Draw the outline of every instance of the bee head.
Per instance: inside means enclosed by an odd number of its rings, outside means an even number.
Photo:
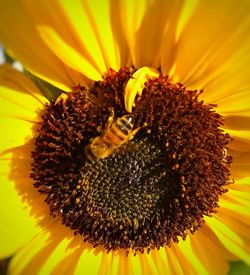
[[[126,120],[128,124],[132,124],[133,125],[135,121],[135,118],[133,114],[128,114],[123,117],[124,119],[125,117],[125,121]]]

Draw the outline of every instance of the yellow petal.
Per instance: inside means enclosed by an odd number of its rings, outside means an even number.
[[[26,68],[30,70],[36,75],[56,86],[59,88],[66,90],[74,86],[74,82],[65,69],[65,66],[62,61],[58,59],[42,40],[37,32],[36,27],[39,22],[39,16],[37,16],[38,22],[34,14],[38,14],[44,10],[38,5],[32,5],[33,1],[16,1],[12,0],[7,3],[1,0],[0,7],[0,15],[1,19],[0,26],[0,37],[1,41],[14,57],[23,63]],[[43,21],[54,14],[44,14]],[[35,8],[30,12],[29,8],[31,5]]]
[[[249,198],[242,198],[240,192],[233,192],[232,193],[230,189],[227,194],[221,198],[220,203],[220,207],[215,215],[213,215],[213,218],[206,218],[206,222],[217,236],[225,247],[235,256],[249,264],[250,264],[250,251],[249,246],[250,240],[247,233],[249,226],[249,216],[250,210],[249,197],[249,193],[244,194]],[[238,181],[241,185],[242,180]],[[247,180],[249,181],[249,177]],[[232,189],[234,185],[233,183]]]
[[[227,130],[225,131],[228,132],[233,136],[233,141],[229,145],[229,149],[228,153],[233,157],[233,161],[231,165],[231,170],[232,178],[237,178],[244,177],[249,175],[250,167],[250,144],[249,139],[250,131],[249,133],[250,127],[250,117],[246,116],[226,116],[224,126]]]
[[[182,266],[182,265],[179,258],[178,258],[174,252],[174,249],[171,248],[177,244],[172,244],[174,245],[172,247],[165,247],[166,252],[168,261],[169,270],[169,274],[177,274],[184,275],[184,271],[186,267],[187,266]],[[188,266],[187,269],[188,271]]]
[[[39,6],[34,1],[24,0],[25,6],[33,20],[35,21],[42,39],[54,55],[66,65],[64,73],[69,75],[76,83],[75,78],[78,80],[81,74],[95,80],[100,78],[111,67],[117,71],[120,67],[120,62],[121,56],[117,40],[117,36],[113,35],[113,30],[116,30],[118,25],[112,18],[110,1],[102,1],[101,3],[93,1],[74,1],[70,3],[67,1],[52,2],[49,6],[46,1],[39,2]],[[42,28],[49,28],[53,31],[53,35],[46,30]]]
[[[122,29],[128,44],[132,58],[133,63],[136,68],[147,66],[158,68],[160,66],[161,52],[164,54],[164,61],[169,58],[171,46],[173,46],[175,37],[175,29],[179,13],[181,9],[183,0],[177,1],[118,1],[118,9],[120,13],[121,23]],[[167,41],[169,43],[162,44],[164,35]],[[169,61],[168,59],[164,64]]]
[[[40,93],[37,87],[27,78],[19,72],[7,65],[0,67],[0,103],[1,107],[0,112],[0,122],[2,134],[0,140],[0,152],[10,147],[21,145],[29,138],[33,136],[33,129],[40,120],[38,116],[39,111],[44,107],[46,100]]]
[[[185,259],[191,266],[194,271],[195,272],[191,274],[207,274],[207,275],[209,274],[208,271],[202,262],[198,254],[196,254],[192,247],[190,237],[187,237],[186,241],[180,240],[178,244],[178,247],[181,251],[184,258],[185,256]]]
[[[111,1],[104,1],[100,2],[94,1],[74,1],[73,3],[66,0],[61,2],[61,5],[69,22],[72,27],[72,31],[77,38],[81,47],[83,54],[91,60],[91,63],[96,66],[101,74],[106,73],[110,67],[116,70],[118,70],[120,66],[120,51],[117,46],[117,42],[112,32],[117,29],[116,23],[112,19]]]
[[[101,3],[97,1],[93,1],[89,0],[90,1],[83,1],[83,5],[87,14],[87,18],[88,18],[96,38],[102,54],[106,67],[106,73],[110,67],[115,70],[119,70],[120,66],[119,50],[113,36],[113,27],[116,27],[111,25],[111,1],[107,0],[101,1]]]
[[[50,238],[50,233],[48,230],[39,234],[34,238],[22,249],[13,257],[10,263],[8,271],[9,274],[37,274],[39,269],[41,268],[57,246],[63,241],[62,233],[58,229],[57,234],[53,234],[53,238]],[[61,229],[53,225],[51,227],[53,232],[53,228]]]
[[[222,61],[222,63],[228,61],[228,60],[237,48],[238,49],[247,38],[242,37],[246,34],[242,31],[246,31],[247,25],[242,29],[242,24],[246,24],[246,20],[248,17],[249,1],[242,1],[242,5],[236,5],[238,4],[231,0],[230,1],[222,2],[201,1],[198,5],[185,26],[180,37],[179,45],[176,62],[176,71],[182,80],[193,82],[198,79],[198,77],[206,72],[208,75],[214,71],[210,68],[217,69]],[[212,25],[216,23],[216,28]]]
[[[248,35],[248,30],[250,26],[250,22],[244,23],[243,21],[240,33],[241,37],[236,36],[234,39],[241,43],[232,49],[232,53],[218,68],[214,70],[214,73],[211,72],[211,76],[209,80],[204,80],[202,86],[205,90],[203,96],[206,102],[216,103],[218,105],[217,110],[220,113],[225,116],[250,116],[250,107],[247,100],[250,95],[250,86],[249,82],[250,66],[249,68],[250,56],[249,52],[250,46],[250,39]]]
[[[158,250],[152,250],[150,253],[151,258],[152,256],[152,260],[153,260],[158,273],[159,274],[163,273],[167,275],[171,274],[171,270],[169,264],[169,260],[168,260],[166,248],[163,247]],[[174,251],[170,252],[174,254]]]
[[[30,106],[30,109],[35,109],[39,103],[42,104],[46,103],[48,101],[41,95],[41,91],[36,87],[32,81],[24,75],[18,71],[16,70],[8,64],[3,64],[5,65],[0,66],[0,83],[1,87],[4,86],[7,88],[17,91],[20,96],[22,96],[22,93],[27,93],[28,95],[25,101],[29,101],[27,105],[26,103],[27,108],[31,103],[35,105],[36,106]],[[22,97],[21,99],[20,97],[20,103],[23,104],[26,102],[21,102]],[[8,93],[6,93],[6,96],[8,96]],[[17,96],[18,95],[14,95],[13,97]],[[3,95],[3,92],[0,94]],[[30,101],[33,100],[33,102]]]
[[[119,262],[119,256],[117,252],[112,252],[108,253],[103,253],[101,266],[100,270],[102,271],[99,273],[114,275],[119,274],[123,274],[120,272],[118,272]]]
[[[208,271],[209,274],[227,274],[229,269],[229,265],[227,261],[228,252],[226,250],[222,245],[216,236],[207,225],[203,225],[194,235],[190,235],[191,243],[192,247],[194,251],[199,257],[202,262]]]
[[[231,115],[228,115],[224,116],[224,127],[228,129],[237,130],[250,130],[250,116],[242,115],[243,116]]]
[[[29,169],[28,174],[27,178],[23,174],[23,165],[20,169],[10,168],[14,166],[12,154],[6,154],[0,157],[0,163],[1,167],[0,174],[0,191],[2,195],[0,202],[0,214],[1,220],[0,233],[1,237],[0,258],[5,258],[14,254],[37,234],[43,230],[37,225],[37,221],[32,214],[32,208],[23,197],[19,194],[20,190],[18,187],[17,182],[24,181],[26,185],[32,184],[29,178]],[[21,162],[25,162],[24,158]],[[32,185],[29,186],[33,188]]]
[[[53,265],[55,265],[53,268],[53,270],[51,272],[52,275],[56,275],[61,273],[62,270],[64,270],[65,274],[74,274],[78,262],[83,250],[82,246],[79,246],[71,252],[72,249],[66,249],[63,250],[64,256],[60,258],[57,259],[57,261],[55,261]]]
[[[161,49],[160,52],[161,70],[164,75],[170,75],[172,78],[172,69],[174,69],[175,63],[177,45],[176,40],[178,33],[178,27],[183,20],[181,19],[186,16],[187,12],[190,13],[190,3],[192,6],[194,1],[185,1],[180,0],[176,1],[161,1],[169,4],[167,8],[162,9],[162,17],[165,18],[165,23],[164,21],[165,28],[163,33],[161,33],[162,37]],[[155,32],[159,32],[156,29]]]
[[[179,266],[183,267],[182,268],[182,273],[189,275],[193,274],[197,274],[194,267],[190,263],[185,255],[186,255],[186,251],[181,249],[179,245],[178,244],[176,245],[172,245],[172,246],[170,249],[169,247],[170,253],[173,253],[173,256],[171,257],[175,257],[179,262]],[[169,274],[172,275],[174,271],[173,266],[169,269],[171,270]]]
[[[215,223],[215,227],[211,227],[220,239],[225,247],[233,254],[239,259],[244,261],[249,264],[250,254],[250,239],[249,235],[250,217],[250,178],[246,177],[235,181],[237,182],[229,186],[229,192],[222,196],[220,200],[220,207],[217,212],[214,216],[214,221],[212,218],[211,220],[213,226]]]
[[[20,73],[9,66],[10,65],[0,66],[0,102],[1,106],[0,115],[1,134],[0,154],[2,164],[0,172],[1,178],[1,193],[5,195],[1,198],[1,212],[2,226],[1,255],[8,256],[13,253],[27,242],[36,234],[42,230],[37,227],[36,215],[29,202],[29,197],[37,193],[34,189],[30,177],[30,154],[32,147],[28,139],[34,135],[33,129],[39,121],[38,113],[44,106],[46,100],[40,93],[37,87],[27,78]],[[28,192],[29,196],[26,193],[27,189],[32,192]],[[35,205],[39,205],[38,200]],[[24,147],[25,141],[27,143]]]
[[[103,254],[106,252],[99,251],[95,249],[89,248],[85,248],[82,253],[81,257],[80,257],[76,267],[75,274],[79,275],[84,273],[85,272],[87,274],[96,274],[101,273],[101,265]]]
[[[250,150],[250,130],[241,130],[225,129],[226,132],[230,134],[230,135],[233,139],[233,141],[229,144],[229,148],[234,150],[241,151],[249,152]]]
[[[244,240],[244,244],[242,247],[244,250],[244,254],[240,255],[242,254],[237,255],[237,251],[235,251],[235,253],[238,257],[238,259],[242,260],[249,264],[250,250],[250,242],[249,229],[250,225],[248,221],[248,223],[247,223],[243,220],[246,216],[242,215],[242,219],[238,218],[237,215],[239,216],[239,213],[235,211],[231,213],[231,211],[223,210],[216,216],[221,222],[225,224],[239,236],[240,236],[240,238]],[[249,217],[248,218],[247,216],[248,220],[249,221]]]
[[[244,191],[248,192],[250,187],[250,178],[249,176],[241,179],[239,179],[237,180],[237,184],[235,184],[229,185],[230,191],[231,189],[235,190],[238,190],[242,192],[246,192]]]
[[[223,244],[229,251],[240,259],[244,261],[249,264],[250,264],[249,256],[250,256],[249,252],[241,237],[229,227],[224,223],[220,221],[214,217],[215,218],[208,220],[207,218],[206,222],[212,229]]]
[[[183,82],[190,88],[204,88],[206,92],[201,96],[208,102],[219,103],[218,111],[224,114],[245,114],[249,113],[249,106],[244,99],[249,97],[249,70],[250,50],[249,29],[250,23],[248,13],[250,1],[242,1],[240,6],[236,2],[231,0],[226,2],[200,1],[197,7],[185,26],[178,42],[177,51],[173,53],[176,57],[175,76],[175,80]]]
[[[149,274],[155,275],[159,274],[155,263],[154,260],[150,254],[147,254],[146,252],[143,254],[139,253],[136,257],[138,257],[140,263],[141,269],[141,274],[142,274],[151,275]],[[133,257],[132,254],[131,257]]]
[[[222,87],[217,88],[220,93],[220,98],[218,95],[213,97],[213,91],[216,90],[208,87],[206,89],[208,93],[212,92],[210,96],[214,98],[213,100],[210,100],[210,102],[215,103],[219,106],[217,107],[216,108],[217,112],[225,116],[226,115],[233,115],[248,116],[249,118],[250,112],[250,106],[248,100],[248,99],[250,95],[250,85],[247,87],[243,88],[243,85],[242,80],[239,76],[237,80],[237,83],[234,88],[230,89],[227,87],[224,88]],[[242,75],[240,71],[237,72],[238,76]],[[226,79],[226,83],[232,81],[228,79],[230,78]],[[207,100],[206,97],[205,95],[205,100]],[[219,80],[223,81],[222,79]],[[250,45],[249,48],[250,50]],[[250,69],[249,72],[250,74]]]
[[[230,168],[231,175],[233,179],[249,176],[250,166],[250,153],[249,151],[245,151],[242,147],[243,151],[235,150],[228,150],[228,154],[232,156],[233,157],[233,161]]]
[[[140,49],[137,45],[137,33],[138,33],[147,9],[148,9],[149,4],[144,0],[135,1],[131,0],[122,0],[113,2],[117,2],[117,11],[119,15],[119,19],[121,20],[120,24],[122,28],[121,33],[126,39],[129,48],[132,61],[136,68],[141,67],[140,60]]]
[[[122,252],[119,252],[119,259],[118,270],[117,274],[125,275],[128,274],[133,274],[131,275],[139,274],[141,273],[140,266],[140,264],[138,258],[132,255],[130,255],[126,256],[126,253],[124,251],[120,251]]]
[[[75,70],[80,72],[87,77],[94,80],[100,80],[102,79],[100,74],[96,70],[84,57],[71,47],[63,41],[60,37],[52,28],[43,25],[39,25],[37,29],[39,33],[49,48],[52,50],[56,48],[55,54],[57,55],[59,59],[63,61],[66,65]]]
[[[81,237],[73,237],[73,232],[67,228],[63,228],[63,226],[58,220],[58,223],[53,223],[47,230],[49,231],[45,234],[41,234],[30,244],[14,257],[12,265],[12,270],[15,271],[17,267],[17,269],[21,270],[21,274],[36,274],[39,269],[39,274],[57,274],[62,272],[63,269],[64,274],[75,274],[74,272],[76,268],[77,263],[82,253],[86,249]],[[21,261],[24,259],[24,265]],[[21,265],[22,271],[20,268]],[[16,274],[15,272],[12,274]]]

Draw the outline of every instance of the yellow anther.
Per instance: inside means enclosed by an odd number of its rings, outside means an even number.
[[[142,67],[141,69],[137,70],[129,80],[126,86],[125,91],[124,100],[125,104],[125,108],[127,112],[132,112],[132,108],[134,105],[134,101],[138,93],[141,97],[141,95],[144,88],[144,85],[148,80],[153,79],[159,77],[159,73],[156,69],[147,67]]]

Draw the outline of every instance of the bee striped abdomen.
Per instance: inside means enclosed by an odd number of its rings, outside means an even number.
[[[125,117],[129,116],[131,115],[127,115],[127,116],[124,117],[126,118],[123,117],[119,120],[117,122],[117,126],[119,127],[120,131],[122,131],[126,136],[132,131],[133,127],[133,123],[132,123],[133,121],[129,119],[129,120]]]
[[[134,117],[131,113],[123,116],[112,123],[111,125],[109,124],[103,132],[102,135],[98,136],[91,140],[89,144],[85,148],[85,153],[86,157],[90,160],[95,160],[105,158],[112,154],[117,148],[127,141],[133,138],[134,133],[140,129],[133,131],[134,123]]]
[[[126,115],[124,116],[116,121],[116,122],[112,124],[109,130],[106,134],[105,136],[105,140],[114,144],[120,145],[121,144],[125,141],[127,140],[128,134],[132,131],[134,122],[134,116],[132,115]]]

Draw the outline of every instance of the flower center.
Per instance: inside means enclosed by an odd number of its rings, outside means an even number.
[[[102,245],[108,250],[124,249],[143,252],[178,241],[178,236],[184,239],[189,232],[193,233],[204,223],[204,215],[211,215],[216,209],[220,195],[226,192],[225,186],[229,183],[229,166],[232,158],[225,154],[227,146],[231,139],[228,134],[224,134],[221,129],[223,118],[213,110],[214,105],[206,105],[198,98],[201,92],[187,90],[183,85],[170,83],[168,77],[158,76],[143,82],[142,92],[133,96],[133,106],[125,96],[129,79],[136,74],[136,69],[123,67],[119,72],[111,71],[102,81],[96,82],[91,90],[78,86],[65,98],[51,103],[44,114],[35,149],[32,153],[33,159],[33,171],[31,175],[39,192],[46,194],[45,201],[49,204],[52,216],[61,215],[62,222],[95,246]],[[133,116],[133,122],[127,121]],[[129,117],[127,111],[131,112]]]

